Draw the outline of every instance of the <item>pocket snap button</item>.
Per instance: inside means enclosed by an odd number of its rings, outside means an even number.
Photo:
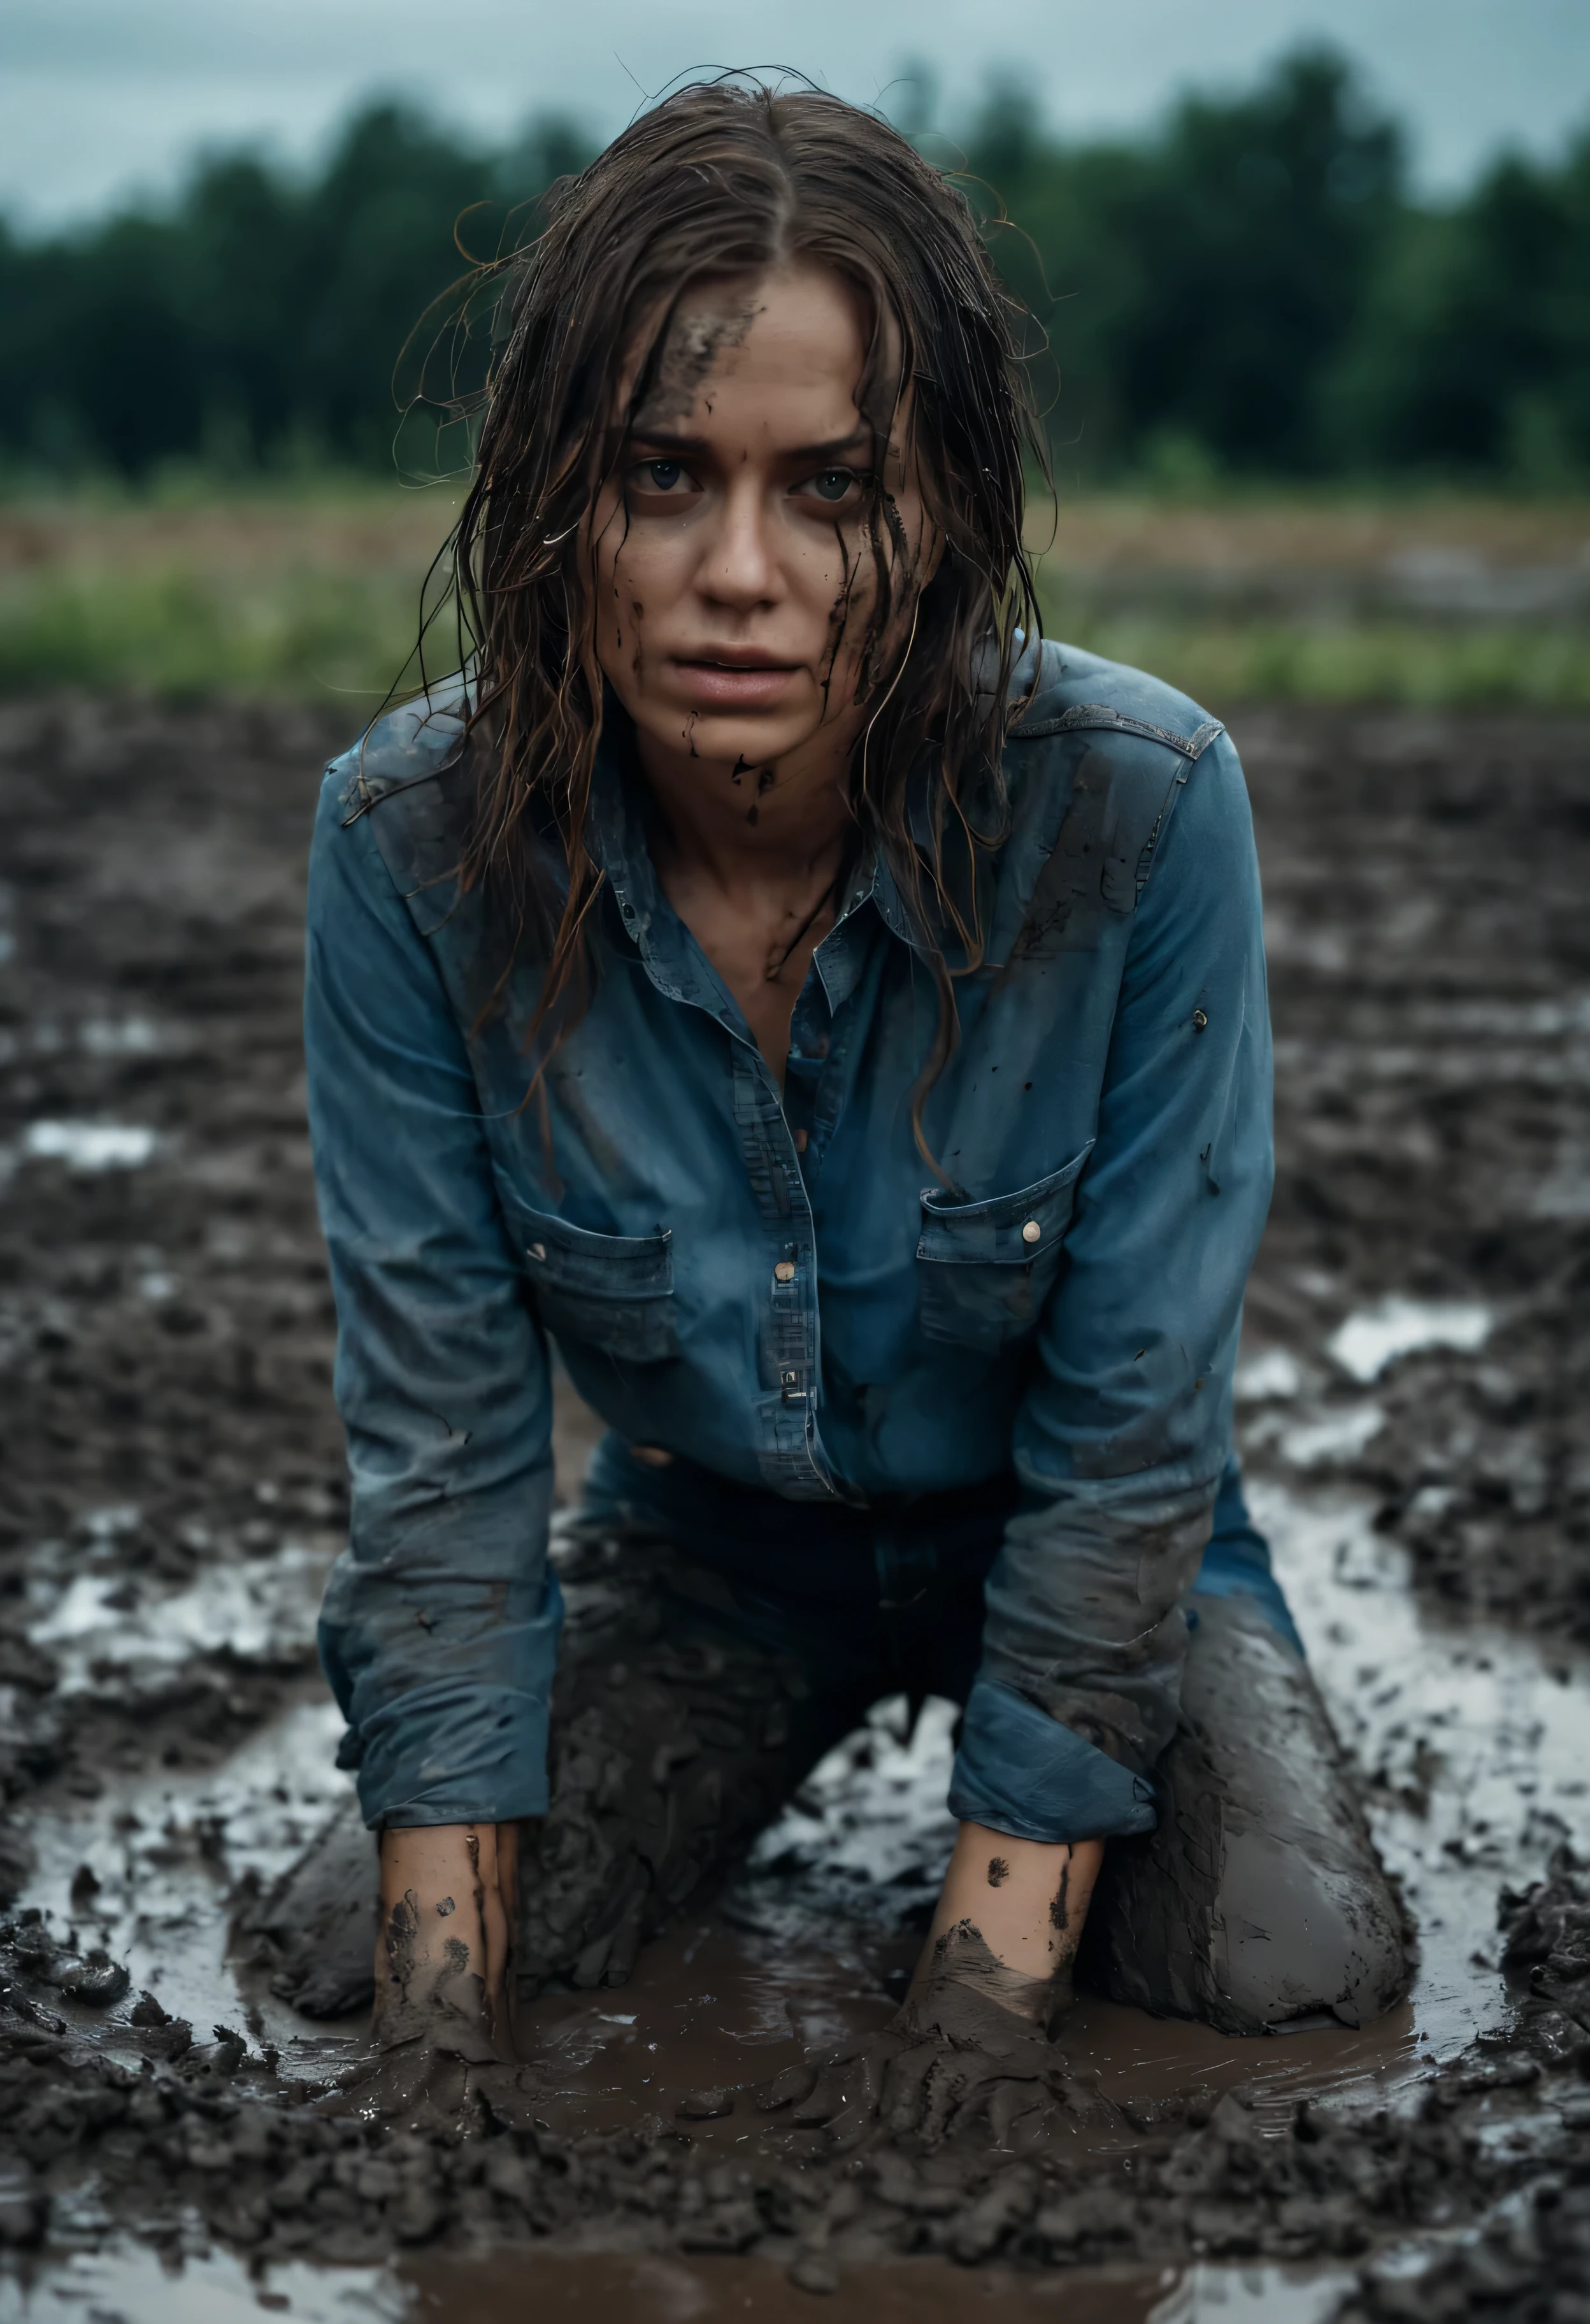
[[[788,1284],[795,1279],[796,1270],[795,1263],[786,1260],[777,1263],[774,1270],[775,1279],[781,1284]]]
[[[1042,1236],[1042,1227],[1037,1220],[1029,1220],[1022,1226],[1021,1234],[1023,1241],[1029,1245],[1034,1244],[1040,1240]]]
[[[538,1241],[528,1246],[528,1256],[538,1261],[544,1262],[547,1256],[545,1244]]]

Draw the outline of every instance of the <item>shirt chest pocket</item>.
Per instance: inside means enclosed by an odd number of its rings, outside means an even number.
[[[1031,1333],[1059,1271],[1065,1232],[1072,1216],[1076,1185],[1091,1149],[1091,1143],[1062,1169],[1021,1190],[974,1203],[956,1202],[936,1188],[921,1194],[922,1230],[916,1251],[920,1273],[920,1320],[924,1337],[993,1351]]]
[[[671,1238],[666,1231],[642,1237],[616,1237],[580,1229],[558,1218],[516,1205],[511,1214],[540,1322],[556,1337],[636,1363],[658,1362],[677,1354]]]

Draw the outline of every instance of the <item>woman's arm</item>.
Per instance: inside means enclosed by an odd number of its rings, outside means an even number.
[[[317,1180],[339,1317],[335,1394],[347,1431],[352,1490],[350,1540],[329,1581],[319,1631],[323,1663],[349,1726],[343,1763],[355,1766],[365,1821],[381,1830],[385,1906],[378,1960],[378,2031],[400,2040],[421,2002],[455,2015],[467,2004],[500,2031],[516,1820],[544,1812],[547,1712],[561,1608],[545,1554],[551,1494],[550,1385],[546,1352],[502,1221],[468,1054],[429,947],[376,844],[380,801],[354,821],[335,771],[326,784],[310,871],[306,1048]],[[448,900],[427,890],[424,905],[439,919]]]
[[[438,2024],[450,2021],[458,2032],[480,2031],[498,2055],[512,2056],[512,1991],[510,1975],[517,1909],[519,1825],[507,1822],[387,1829],[381,1837],[381,1923],[376,1948],[376,1995],[372,2032],[384,2047],[435,2034]]]
[[[1016,1839],[979,1824],[963,1821],[907,2002],[920,2006],[941,1981],[977,1985],[990,1999],[1048,2033],[1071,2001],[1071,1970],[1089,1899],[1102,1863],[1103,1842],[1090,1840],[1071,1845]]]
[[[1080,1185],[1062,1272],[1038,1327],[1032,1375],[1016,1419],[1014,1456],[1025,1495],[988,1583],[983,1665],[969,1701],[950,1803],[962,1828],[934,1934],[973,1922],[1006,1972],[1044,1959],[1045,1919],[1060,1868],[1068,1877],[1066,1942],[1072,1952],[1104,1839],[1153,1827],[1153,1767],[1174,1730],[1187,1632],[1182,1605],[1198,1569],[1231,1434],[1231,1387],[1244,1288],[1267,1209],[1271,1182],[1270,1046],[1258,880],[1245,789],[1235,751],[1222,736],[1184,774],[1131,927],[1093,1148]],[[1171,752],[1151,741],[1109,739],[1115,782],[1163,786],[1174,779]],[[975,1971],[974,1954],[951,1943],[939,1955],[939,1974]],[[1008,1883],[988,1888],[990,1853],[1009,1861]]]

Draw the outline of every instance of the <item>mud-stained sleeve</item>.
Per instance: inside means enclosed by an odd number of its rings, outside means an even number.
[[[1271,1051],[1258,878],[1246,794],[1235,749],[1222,736],[1189,771],[1138,906],[1126,961],[1093,1149],[1080,1187],[1064,1268],[1040,1323],[1034,1374],[1017,1417],[1014,1452],[1025,1495],[988,1583],[984,1665],[969,1706],[951,1801],[958,1812],[1023,1836],[1060,1840],[1152,1827],[1152,1767],[1173,1732],[1187,1633],[1182,1604],[1197,1572],[1230,1441],[1232,1388],[1243,1293],[1267,1210],[1272,1182]]]
[[[547,1710],[561,1607],[545,1553],[551,1498],[550,1385],[545,1344],[528,1310],[496,1196],[473,1074],[435,963],[372,844],[368,816],[347,825],[336,774],[327,778],[312,852],[308,900],[306,1052],[317,1185],[338,1311],[335,1398],[346,1429],[352,1485],[350,1540],[331,1574],[319,1623],[322,1662],[349,1728],[343,1760],[355,1766],[365,1821],[396,1826],[516,1818],[545,1811]]]

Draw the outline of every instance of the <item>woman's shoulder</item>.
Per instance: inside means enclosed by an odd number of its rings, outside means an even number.
[[[1092,654],[1068,643],[1046,639],[1034,641],[1020,656],[1011,674],[1011,703],[1020,712],[1008,733],[1011,744],[1027,744],[1070,733],[1117,733],[1166,747],[1187,762],[1196,762],[1225,728],[1187,695],[1147,672]]]
[[[1231,862],[1252,852],[1251,826],[1241,766],[1221,724],[1190,697],[1147,673],[1047,639],[1027,650],[1013,672],[1013,708],[1004,761],[1008,835],[997,868],[996,957],[1043,958],[1053,948],[1076,949],[1114,918],[1134,911],[1163,856],[1173,825],[1180,831],[1181,877],[1224,876]]]
[[[468,740],[469,688],[463,677],[455,677],[382,712],[348,749],[330,761],[326,774],[340,802],[350,810],[369,811],[392,795],[432,780],[461,763]]]
[[[348,844],[372,868],[379,859],[400,896],[451,882],[464,843],[474,792],[468,691],[462,680],[447,681],[382,713],[348,749],[328,763],[323,785],[318,844],[339,848]]]

